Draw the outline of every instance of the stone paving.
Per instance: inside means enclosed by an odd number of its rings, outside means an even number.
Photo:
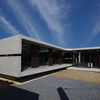
[[[7,89],[0,91],[0,100],[100,100],[100,85],[86,82],[78,81],[79,80],[74,80],[63,78],[55,77],[47,76],[49,77],[42,78],[34,81],[34,80],[25,84],[19,86],[13,87],[11,87]]]

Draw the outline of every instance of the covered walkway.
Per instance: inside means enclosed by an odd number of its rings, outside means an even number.
[[[100,68],[84,68],[74,67],[70,67],[66,69],[76,70],[80,70],[87,71],[100,72]]]
[[[21,73],[21,77],[29,75],[32,75],[41,73],[49,71],[57,70],[60,69],[67,68],[73,64],[60,64],[62,65],[57,64],[55,65],[49,66],[47,65],[34,68],[32,68],[30,67],[22,72]]]

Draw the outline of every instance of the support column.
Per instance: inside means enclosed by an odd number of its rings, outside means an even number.
[[[58,51],[58,64],[62,64],[62,52],[60,51]]]
[[[74,62],[75,56],[73,52],[73,64]]]
[[[54,56],[55,56],[54,61],[55,59],[54,63],[57,64],[58,62],[57,51],[55,51]]]
[[[85,62],[84,55],[84,53],[82,53],[82,62]]]
[[[78,65],[78,54],[76,54],[76,59],[75,60]]]
[[[42,58],[43,56],[43,65],[45,65],[45,55],[43,54]]]
[[[90,53],[89,57],[90,55],[90,66],[88,67],[92,67],[91,63],[92,65],[92,57]]]
[[[49,66],[53,65],[53,50],[51,49],[49,49],[49,53],[48,60],[48,64]]]
[[[94,56],[94,60],[93,64],[94,62],[94,67],[98,66],[97,65],[97,56],[95,52]]]
[[[73,52],[73,65],[75,62],[75,54]]]
[[[81,53],[79,53],[78,58],[78,63],[81,63]]]
[[[99,56],[99,69],[100,67],[100,54]]]
[[[32,68],[40,66],[39,65],[39,47],[37,46],[32,45],[31,48],[31,66]]]

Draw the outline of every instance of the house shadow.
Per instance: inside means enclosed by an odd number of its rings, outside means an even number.
[[[62,87],[58,87],[60,88],[57,88],[57,90],[61,100],[69,100],[69,99]]]
[[[12,84],[14,84],[12,82],[4,81],[0,80],[0,90],[8,87]]]
[[[0,100],[39,100],[39,94],[32,92],[19,88],[12,86],[11,87],[1,90],[0,91]]]

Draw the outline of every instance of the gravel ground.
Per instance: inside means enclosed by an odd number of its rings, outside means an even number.
[[[19,86],[13,87],[8,88],[10,89],[6,89],[2,91],[0,91],[0,100],[13,100],[11,99],[16,100],[100,100],[100,85],[92,83],[84,82],[78,80],[74,80],[65,78],[62,78],[49,76],[44,78],[43,78],[33,81],[30,82]]]
[[[56,77],[66,78],[71,79],[79,80],[87,82],[95,83],[100,84],[100,72],[96,72],[86,71],[72,70],[67,70],[69,69],[61,71],[60,71],[53,74],[51,74],[51,76]]]

